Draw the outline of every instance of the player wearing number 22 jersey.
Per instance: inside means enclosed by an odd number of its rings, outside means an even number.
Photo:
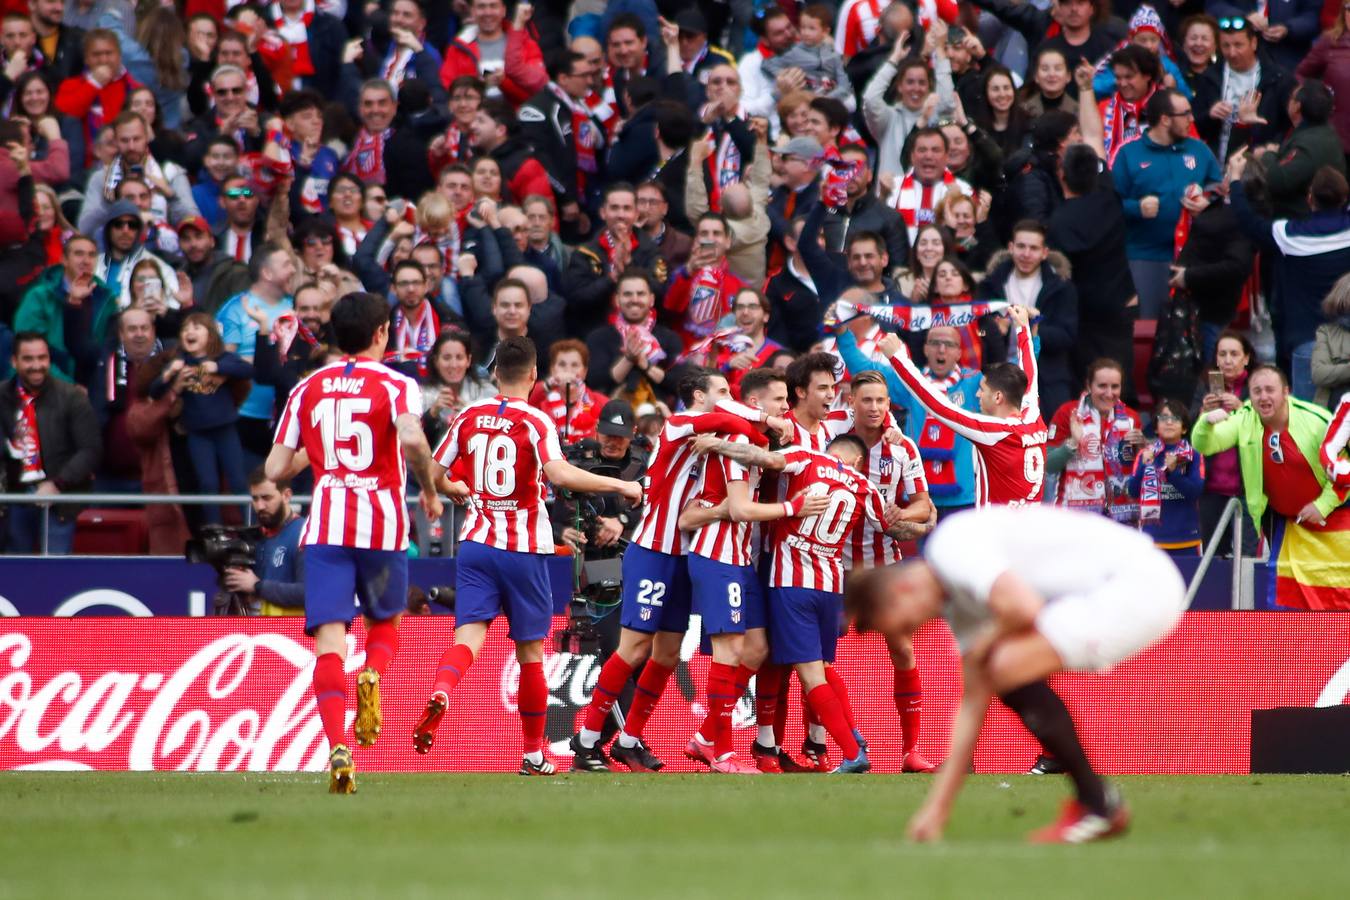
[[[613,491],[637,500],[639,486],[581,471],[564,460],[556,428],[550,418],[524,401],[536,378],[534,345],[527,338],[512,338],[498,346],[496,371],[500,392],[496,397],[471,404],[456,417],[435,453],[436,464],[448,470],[462,459],[469,483],[452,485],[459,497],[467,495],[468,509],[456,565],[455,642],[441,658],[427,708],[414,730],[414,748],[422,754],[430,751],[450,694],[479,652],[489,624],[499,615],[505,615],[520,664],[519,711],[525,743],[520,775],[550,775],[555,769],[542,755],[548,693],[542,667],[542,642],[549,632],[553,610],[547,563],[555,548],[545,502],[545,474],[558,486],[584,492]]]
[[[979,389],[981,412],[973,413],[952,403],[943,390],[925,378],[915,366],[903,344],[891,335],[882,343],[898,376],[929,413],[975,445],[976,506],[1038,504],[1043,492],[1047,430],[1041,418],[1037,393],[1037,370],[1029,327],[1022,323],[1016,330],[1017,367],[1006,362],[989,367]]]
[[[332,314],[335,337],[347,359],[321,368],[295,386],[282,414],[265,468],[268,478],[281,482],[297,470],[296,455],[302,449],[315,476],[314,501],[304,531],[306,631],[315,638],[314,690],[318,709],[330,747],[330,791],[347,794],[355,790],[354,767],[345,740],[346,693],[345,678],[346,633],[354,613],[353,596],[366,618],[365,666],[357,678],[357,711],[353,729],[360,745],[374,744],[381,727],[379,681],[397,650],[397,622],[406,605],[408,524],[406,505],[407,459],[421,486],[423,509],[431,516],[440,516],[429,451],[421,426],[420,390],[416,382],[380,364],[388,336],[387,303],[375,294],[353,293],[338,299]]]

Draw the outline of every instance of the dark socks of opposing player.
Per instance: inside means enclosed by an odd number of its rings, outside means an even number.
[[[1045,681],[1040,681],[1003,694],[1000,699],[1017,714],[1027,728],[1043,747],[1061,763],[1074,783],[1079,803],[1092,812],[1104,816],[1108,814],[1105,784],[1092,768],[1081,745],[1072,719],[1062,700]]]
[[[518,711],[521,721],[524,754],[537,764],[541,763],[546,720],[548,689],[541,662],[520,664],[520,678],[517,699]],[[439,664],[433,687],[433,693],[440,692],[448,696],[462,679],[474,660],[474,653],[467,645],[455,644],[444,653]]]
[[[324,729],[330,748],[345,743],[346,681],[343,658],[335,653],[326,653],[317,656],[313,678],[313,689]],[[373,623],[367,631],[366,644],[366,666],[373,669],[382,676],[397,652],[398,644],[397,625],[391,621]]]

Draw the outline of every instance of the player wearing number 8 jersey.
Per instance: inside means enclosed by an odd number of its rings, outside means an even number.
[[[440,659],[429,701],[413,733],[414,748],[423,755],[431,750],[438,726],[448,706],[450,694],[479,653],[492,620],[505,614],[520,666],[518,709],[525,743],[520,775],[551,775],[556,768],[542,756],[548,693],[542,666],[543,642],[551,626],[552,598],[546,565],[554,549],[545,505],[545,475],[556,486],[580,492],[614,492],[636,503],[642,495],[639,485],[586,472],[564,461],[554,422],[524,401],[537,380],[535,344],[526,337],[503,340],[496,349],[496,375],[500,393],[495,398],[468,406],[456,417],[434,456],[439,478],[461,457],[468,457],[469,484],[447,484],[447,492],[457,500],[467,499],[470,510],[463,529],[455,576],[456,591],[454,643]],[[523,288],[518,281],[503,279],[497,290]]]
[[[1046,428],[1040,416],[1036,368],[1027,308],[1015,305],[1007,311],[1017,327],[1016,343],[1019,366],[1007,362],[987,366],[977,395],[981,411],[975,414],[957,406],[915,367],[902,341],[896,335],[887,335],[877,346],[888,356],[898,376],[930,414],[973,443],[976,450],[976,505],[1024,505],[1040,502],[1044,488]]]
[[[441,515],[429,450],[421,428],[420,388],[412,380],[380,364],[388,339],[388,307],[383,298],[367,293],[351,293],[337,300],[330,319],[338,347],[348,358],[318,370],[295,386],[278,424],[275,443],[264,468],[269,479],[289,478],[308,462],[315,474],[314,502],[304,533],[306,631],[315,638],[314,693],[330,748],[330,792],[349,793],[355,790],[354,767],[345,740],[345,634],[352,617],[354,595],[367,621],[366,664],[357,680],[358,706],[353,730],[360,745],[373,745],[381,726],[379,682],[397,649],[397,621],[406,604],[407,566],[406,457],[421,487],[421,504],[429,516]]]

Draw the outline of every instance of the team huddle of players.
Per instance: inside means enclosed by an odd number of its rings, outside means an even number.
[[[583,472],[564,461],[556,428],[524,400],[537,375],[528,339],[504,342],[497,355],[498,396],[471,405],[458,416],[434,454],[413,434],[418,396],[405,380],[373,363],[387,336],[363,295],[351,295],[335,308],[334,327],[346,328],[345,361],[320,370],[296,387],[280,424],[270,469],[282,474],[307,463],[316,470],[316,499],[304,539],[313,574],[307,587],[307,628],[317,639],[315,690],[333,748],[343,748],[341,668],[350,609],[333,599],[356,594],[370,625],[366,668],[358,679],[357,742],[371,744],[379,731],[378,682],[398,643],[394,597],[406,582],[406,513],[398,501],[406,479],[405,456],[421,486],[423,505],[435,513],[438,492],[468,506],[456,576],[456,631],[434,674],[432,694],[412,736],[418,752],[430,752],[453,690],[478,655],[491,621],[505,615],[521,667],[519,699],[524,745],[521,774],[540,775],[556,771],[543,754],[547,689],[541,662],[553,612],[545,563],[554,546],[545,506],[548,486],[644,498],[642,517],[623,558],[622,633],[618,648],[604,666],[573,746],[575,771],[597,771],[611,767],[598,738],[623,686],[639,668],[635,696],[611,753],[615,762],[644,772],[663,766],[641,737],[673,671],[692,612],[698,614],[711,645],[707,716],[685,753],[723,774],[827,768],[826,732],[844,756],[836,772],[867,772],[866,744],[853,723],[846,685],[831,664],[841,621],[845,573],[899,561],[899,541],[925,535],[936,521],[916,447],[894,426],[885,381],[874,371],[853,379],[851,407],[835,410],[835,362],[828,354],[807,355],[786,372],[751,370],[740,381],[740,402],[732,400],[726,377],[711,370],[695,371],[680,386],[685,411],[669,418],[652,451],[645,487]],[[1027,434],[1043,434],[1034,395],[1035,372],[1025,311],[1013,310],[1021,369],[1007,364],[981,389],[985,415],[955,410],[923,381],[898,340],[884,345],[897,370],[982,449],[1026,455],[1024,465],[991,464],[981,492],[990,503],[1037,499],[1041,481],[1005,486],[1002,469],[1033,473]],[[921,686],[907,639],[892,647],[906,770],[932,771],[917,749]],[[731,710],[756,675],[759,730],[750,767],[738,761],[732,745]],[[797,672],[810,726],[801,764],[781,749],[788,681]],[[341,760],[345,784],[354,784],[349,755]]]

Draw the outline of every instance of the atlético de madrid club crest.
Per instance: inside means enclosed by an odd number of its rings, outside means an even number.
[[[1192,154],[1187,154],[1182,158],[1187,169],[1192,170],[1196,169],[1197,163],[1196,159]]]

